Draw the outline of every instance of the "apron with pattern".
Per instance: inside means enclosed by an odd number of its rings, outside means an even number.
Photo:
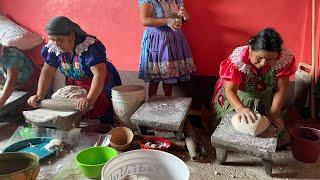
[[[67,79],[66,80],[66,85],[75,85],[85,89],[89,92],[91,86],[92,78],[86,76],[84,72],[81,68],[81,64],[80,64],[78,59],[78,55],[75,55],[73,59],[73,63],[71,64],[67,63],[66,58],[66,54],[62,54],[61,57],[61,68],[62,72],[66,75]],[[108,98],[104,92],[105,92],[105,85],[104,88],[101,92],[95,103],[93,105],[93,109],[87,112],[87,113],[82,117],[91,119],[94,118],[98,118],[106,114],[111,106],[111,104]]]

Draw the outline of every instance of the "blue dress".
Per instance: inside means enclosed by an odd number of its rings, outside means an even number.
[[[53,42],[50,42],[41,49],[41,54],[47,64],[55,68],[58,68],[62,74],[66,75],[65,76],[75,80],[80,79],[83,77],[87,77],[92,78],[93,76],[92,71],[91,73],[90,67],[96,65],[100,63],[105,63],[107,67],[107,79],[105,83],[105,87],[104,90],[107,96],[111,98],[111,88],[122,84],[118,71],[115,67],[111,62],[107,60],[105,51],[106,50],[103,44],[99,41],[93,37],[87,36],[83,37],[77,37],[81,43],[77,44],[73,54],[73,59],[70,54],[62,53],[60,52]],[[66,60],[66,64],[70,64],[72,65],[74,58],[77,53],[78,55],[78,63],[75,63],[73,67],[65,67],[62,61],[64,55]]]
[[[90,36],[85,36],[81,37],[76,37],[76,45],[72,53],[66,53],[60,52],[57,46],[51,41],[41,49],[41,54],[44,59],[46,64],[59,69],[61,73],[67,77],[66,83],[69,85],[76,85],[81,87],[89,91],[93,75],[89,68],[98,64],[102,63],[106,64],[107,73],[103,90],[105,93],[101,93],[94,105],[92,110],[86,113],[84,117],[87,118],[96,118],[105,117],[109,119],[105,121],[110,121],[113,113],[112,111],[111,98],[111,90],[113,87],[121,85],[121,80],[118,72],[111,62],[107,61],[104,45],[99,41],[95,38]],[[100,119],[103,121],[105,119]]]
[[[139,78],[144,80],[146,82],[158,82],[163,81],[164,83],[171,84],[176,83],[179,81],[185,81],[190,79],[190,74],[196,70],[195,66],[189,46],[185,37],[181,30],[173,30],[167,26],[162,26],[158,27],[147,27],[144,32],[141,45],[139,69]],[[150,4],[153,8],[153,17],[155,18],[172,17],[179,12],[179,7],[183,7],[183,0],[139,0],[137,5]]]
[[[161,1],[155,0],[138,0],[138,4],[139,6],[145,3],[151,4],[153,8],[153,16],[159,18],[165,17],[166,16],[165,13],[163,6],[161,5]],[[184,4],[183,0],[167,0],[164,2],[167,2],[169,4],[175,4],[179,7],[183,7],[184,5]]]

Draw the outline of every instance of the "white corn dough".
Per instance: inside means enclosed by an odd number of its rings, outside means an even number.
[[[52,99],[68,99],[73,100],[82,98],[87,96],[87,91],[78,86],[69,85],[59,89],[52,95]]]
[[[257,121],[256,119],[254,123],[250,122],[248,122],[248,125],[245,121],[241,121],[240,123],[240,116],[237,112],[231,119],[232,124],[236,131],[241,132],[239,133],[247,134],[252,136],[256,136],[262,133],[269,127],[270,123],[267,117],[260,114],[256,114],[256,115],[258,119]]]
[[[44,146],[44,148],[48,151],[54,151],[56,147],[60,146],[62,142],[61,141],[60,139],[52,139],[49,143]]]

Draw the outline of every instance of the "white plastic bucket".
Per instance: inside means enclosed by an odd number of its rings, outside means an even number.
[[[151,180],[188,180],[190,176],[189,170],[186,164],[182,160],[175,156],[166,152],[155,150],[136,150],[122,153],[109,161],[105,164],[102,170],[102,180],[115,180],[122,179],[130,175],[135,175],[149,178]]]
[[[142,105],[145,100],[146,92],[145,88],[143,86],[135,85],[123,85],[121,86],[117,86],[113,88],[112,89],[112,100],[113,110],[115,114],[119,120],[122,124],[123,125],[132,129],[133,130],[137,130],[137,127],[132,124],[130,118],[135,111]]]

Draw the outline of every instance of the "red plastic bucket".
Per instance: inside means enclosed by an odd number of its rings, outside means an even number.
[[[293,128],[290,132],[291,139],[292,153],[293,157],[297,160],[306,163],[314,163],[317,161],[320,154],[320,130],[315,129],[313,128],[303,127],[299,127],[297,128]]]

